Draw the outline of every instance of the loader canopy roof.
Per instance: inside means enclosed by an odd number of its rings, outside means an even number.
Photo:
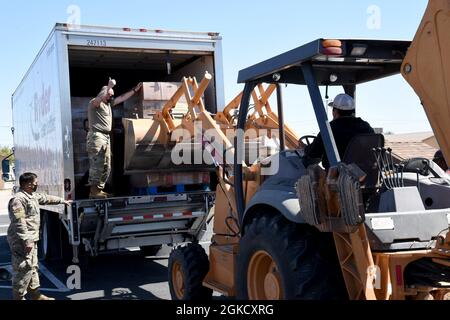
[[[319,39],[312,42],[240,71],[238,83],[253,82],[275,83],[274,74],[280,74],[279,82],[306,85],[300,65],[304,63],[310,63],[314,70],[318,85],[343,86],[352,86],[394,75],[400,73],[402,62],[411,43],[410,41],[370,40],[340,40],[340,46],[334,46],[339,41]]]

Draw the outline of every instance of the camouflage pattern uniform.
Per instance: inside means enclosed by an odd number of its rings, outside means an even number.
[[[92,99],[88,106],[89,132],[87,136],[87,150],[90,162],[89,181],[89,185],[94,186],[101,190],[104,189],[111,172],[111,150],[110,133],[112,129],[112,123],[113,119],[111,105],[103,102],[100,103],[99,107],[95,107],[93,104],[96,99]]]
[[[13,297],[23,297],[27,292],[39,290],[40,284],[38,270],[37,244],[40,234],[40,205],[49,205],[64,204],[64,199],[37,193],[29,194],[21,190],[10,200],[8,208],[11,223],[8,230],[7,238],[12,254],[12,260],[13,276],[12,280],[13,292]],[[32,243],[34,246],[30,253],[26,253],[26,243]]]

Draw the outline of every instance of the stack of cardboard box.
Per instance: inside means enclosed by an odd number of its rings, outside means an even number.
[[[158,111],[162,110],[164,106],[173,96],[181,85],[181,83],[157,82],[146,82],[142,84],[142,89],[131,98],[124,103],[124,117],[132,119],[153,119],[154,114]],[[178,115],[184,115],[187,111],[187,105],[185,97],[182,97],[173,112]]]

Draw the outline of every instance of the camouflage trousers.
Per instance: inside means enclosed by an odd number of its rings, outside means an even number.
[[[87,150],[90,164],[89,177],[89,186],[96,186],[100,189],[103,190],[109,177],[111,173],[111,154],[110,137],[109,135],[97,132],[89,132],[87,138]]]
[[[33,290],[39,289],[40,285],[39,274],[39,267],[37,243],[36,243],[30,253],[26,253],[25,249],[25,245],[22,240],[8,239],[8,242],[11,250],[12,258],[11,260],[13,272],[12,279],[13,295],[18,296],[25,296],[26,293]]]

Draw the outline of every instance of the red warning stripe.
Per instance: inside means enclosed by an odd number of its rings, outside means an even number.
[[[199,212],[193,212],[173,213],[157,214],[138,216],[127,216],[109,219],[108,222],[128,222],[132,221],[153,220],[168,219],[182,217],[195,217],[205,215],[205,213],[203,212],[197,211]]]

